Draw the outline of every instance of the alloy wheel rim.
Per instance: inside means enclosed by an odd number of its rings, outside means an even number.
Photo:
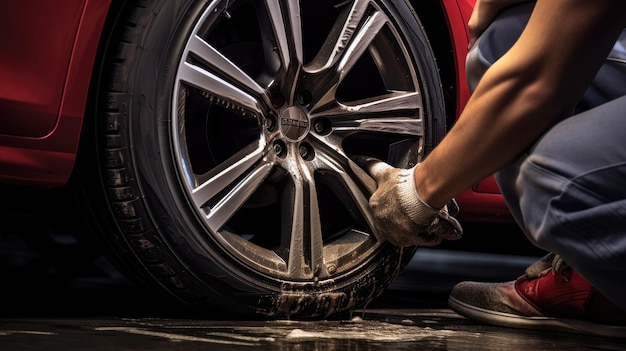
[[[318,30],[304,2],[264,0],[213,1],[204,11],[187,40],[177,71],[173,96],[171,129],[174,155],[183,188],[208,234],[206,240],[214,240],[232,257],[254,271],[274,278],[305,282],[336,277],[368,262],[380,248],[368,205],[368,197],[376,188],[375,181],[351,160],[357,154],[375,155],[397,166],[411,166],[409,160],[423,158],[424,108],[418,73],[402,33],[376,0],[356,1],[340,6],[328,5],[334,15],[323,30],[325,39],[312,40]],[[260,29],[258,35],[241,34],[241,25],[249,26],[252,19]],[[362,73],[371,74],[374,88],[364,87]]]

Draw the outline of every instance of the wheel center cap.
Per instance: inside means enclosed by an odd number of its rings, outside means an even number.
[[[310,124],[307,115],[301,109],[292,106],[283,111],[280,116],[280,129],[283,136],[293,142],[301,141],[305,137],[309,130]]]

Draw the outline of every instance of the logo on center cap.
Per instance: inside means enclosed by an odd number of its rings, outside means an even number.
[[[309,122],[308,118],[304,112],[300,109],[296,107],[289,107],[282,112],[280,118],[280,128],[282,135],[291,141],[299,141],[303,139],[306,135],[309,129]]]

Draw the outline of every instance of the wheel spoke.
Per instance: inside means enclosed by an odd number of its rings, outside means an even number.
[[[369,47],[371,43],[379,32],[388,21],[387,17],[379,11],[373,13],[363,26],[354,36],[355,37],[342,53],[341,58],[337,67],[337,71],[340,75],[340,80],[347,75],[347,74],[357,61]]]
[[[193,189],[192,198],[195,204],[201,207],[216,196],[222,190],[231,186],[241,177],[257,162],[263,157],[263,150],[256,145],[253,144],[248,147],[241,150],[212,171],[209,174],[198,177],[198,181],[200,184]]]
[[[212,73],[198,66],[185,62],[179,69],[179,79],[183,82],[202,90],[206,92],[216,99],[218,99],[230,108],[241,109],[246,109],[260,114],[262,110],[262,106],[258,99],[243,90]]]
[[[384,118],[376,118],[339,121],[335,124],[334,134],[343,135],[348,135],[357,132],[367,132],[417,136],[423,136],[423,126],[421,121],[416,119],[405,117],[393,118],[395,117],[386,117]]]
[[[305,165],[301,164],[300,171],[296,174],[292,174],[295,186],[292,207],[292,218],[290,236],[289,265],[289,276],[304,278],[309,278],[312,276],[318,276],[323,266],[323,241],[319,211],[319,206],[315,184],[313,176]]]
[[[307,71],[314,72],[328,69],[337,63],[339,59],[344,53],[349,43],[357,31],[359,25],[362,20],[369,2],[368,0],[356,0],[349,9],[345,10],[335,23],[324,45],[312,62],[307,67]]]
[[[319,151],[316,156],[316,165],[318,169],[324,169],[332,172],[339,177],[347,194],[352,201],[346,201],[346,205],[350,207],[355,207],[365,220],[368,226],[373,229],[375,228],[373,218],[369,209],[368,202],[369,195],[373,193],[376,189],[376,184],[375,180],[354,162],[347,157],[336,153],[328,153]],[[367,194],[363,192],[362,187],[366,188]],[[360,182],[360,185],[356,182]]]
[[[335,93],[339,85],[366,51],[379,32],[389,20],[381,11],[372,12],[360,27],[355,28],[363,15],[362,5],[366,1],[357,1],[353,10],[344,23],[334,25],[343,27],[342,35],[336,37],[330,36],[311,66],[306,66],[305,71],[312,73],[317,73],[311,90],[318,92],[312,104],[311,112],[313,112],[335,102]]]
[[[211,229],[217,231],[223,226],[254,192],[261,184],[273,168],[272,163],[263,163],[258,165],[234,188],[227,194],[212,208],[207,216],[207,220]]]
[[[189,54],[202,62],[205,66],[210,67],[214,70],[233,81],[235,81],[237,86],[242,89],[253,93],[258,96],[266,95],[265,89],[263,88],[247,74],[243,72],[240,68],[201,38],[197,36],[191,36],[188,46]]]
[[[283,67],[291,67],[292,65],[300,67],[303,60],[303,55],[302,36],[300,18],[300,8],[299,1],[293,0],[281,2],[274,0],[265,0],[265,4],[270,18],[271,25],[273,29]],[[280,3],[285,3],[285,8],[281,8]],[[283,9],[284,11],[287,18],[284,17]]]
[[[423,136],[423,126],[421,121],[416,119],[405,117],[400,117],[396,118],[392,117],[385,117],[383,118],[370,118],[339,121],[335,124],[334,133],[341,135],[348,135],[357,132],[368,132],[392,134],[396,134],[416,136]]]
[[[221,166],[222,170],[218,172],[204,181],[192,191],[192,201],[200,208],[206,207],[208,202],[215,199],[225,189],[231,189],[214,203],[216,204],[208,210],[207,218],[211,228],[215,231],[219,230],[232,216],[240,207],[255,191],[272,169],[273,164],[269,162],[259,162],[262,158],[263,154],[262,149],[258,148],[249,155],[247,150],[243,150],[233,156]],[[235,163],[230,160],[237,160]]]
[[[348,105],[335,102],[321,110],[316,110],[313,116],[323,116],[331,118],[333,125],[334,132],[344,136],[356,132],[378,132],[419,136],[423,136],[423,119],[413,117],[406,117],[407,113],[413,116],[420,116],[422,109],[421,95],[417,92],[394,92],[386,95],[355,102]]]
[[[393,115],[408,111],[418,111],[422,109],[422,101],[419,92],[394,92],[388,94],[357,101],[353,101],[349,103],[338,103],[330,104],[321,109],[317,109],[311,112],[311,117],[324,116],[339,116],[339,118],[360,116],[368,114],[376,114],[385,113],[385,115]]]

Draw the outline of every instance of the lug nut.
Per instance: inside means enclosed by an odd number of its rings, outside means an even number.
[[[285,97],[282,93],[278,92],[277,93],[272,95],[271,100],[272,104],[274,108],[278,108],[284,105],[285,103]]]
[[[331,124],[330,120],[329,120],[325,118],[316,118],[312,123],[312,127],[315,132],[321,135],[325,135],[330,133],[332,128],[332,124]]]
[[[265,120],[265,125],[267,129],[271,131],[274,128],[275,124],[275,120],[274,116],[270,115],[268,115]]]
[[[299,150],[301,156],[305,159],[309,156],[309,152],[308,148],[304,145],[300,145]]]
[[[308,90],[304,90],[300,92],[299,92],[297,96],[297,100],[300,105],[305,106],[309,105],[311,103],[312,99],[312,94]]]
[[[324,130],[324,126],[322,122],[318,120],[314,124],[314,130],[318,133],[322,133]]]
[[[276,154],[280,156],[281,156],[284,150],[282,145],[280,143],[276,143],[273,145],[273,149]]]

